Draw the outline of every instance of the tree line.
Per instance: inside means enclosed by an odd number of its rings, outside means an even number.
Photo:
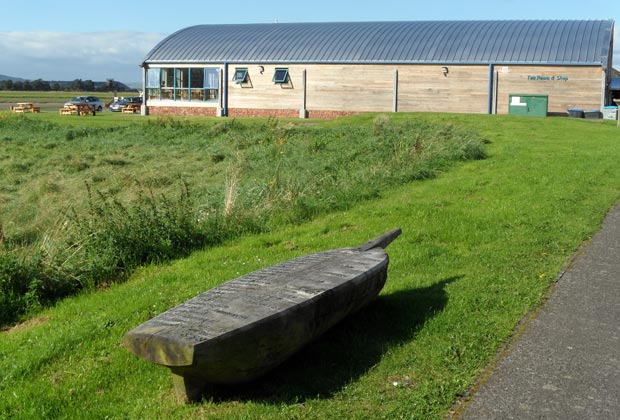
[[[0,90],[17,91],[71,91],[94,92],[103,92],[118,91],[122,92],[130,90],[127,86],[119,82],[114,81],[114,79],[108,79],[103,83],[98,83],[88,80],[76,79],[72,81],[46,81],[41,79],[33,80],[9,80],[0,80]]]

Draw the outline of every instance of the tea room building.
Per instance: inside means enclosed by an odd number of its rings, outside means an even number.
[[[199,25],[183,29],[165,38],[150,51],[142,63],[145,103],[144,112],[154,115],[261,116],[326,118],[364,112],[440,112],[505,114],[523,104],[522,97],[544,96],[548,114],[566,114],[568,108],[600,109],[611,103],[610,86],[614,20],[501,20],[497,21],[431,21]]]

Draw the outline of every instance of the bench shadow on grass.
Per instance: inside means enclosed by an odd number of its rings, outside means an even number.
[[[390,349],[410,340],[421,326],[444,308],[448,299],[444,287],[463,276],[454,276],[440,281],[428,287],[401,291],[381,296],[359,312],[345,319],[315,341],[294,355],[287,361],[259,380],[240,386],[213,389],[204,397],[215,402],[234,401],[251,401],[270,404],[283,404],[301,403],[310,398],[330,398],[350,383],[362,376],[381,360],[382,356]]]

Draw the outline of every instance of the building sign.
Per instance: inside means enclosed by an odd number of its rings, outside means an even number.
[[[567,81],[569,80],[568,76],[558,75],[554,75],[550,76],[546,75],[528,75],[528,81]]]

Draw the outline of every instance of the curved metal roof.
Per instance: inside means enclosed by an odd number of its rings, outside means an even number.
[[[607,65],[611,52],[614,20],[502,20],[496,21],[426,21],[392,22],[289,23],[257,24],[202,25],[185,28],[165,38],[148,53],[143,63],[222,63],[226,62],[249,63],[373,63],[516,64]]]

